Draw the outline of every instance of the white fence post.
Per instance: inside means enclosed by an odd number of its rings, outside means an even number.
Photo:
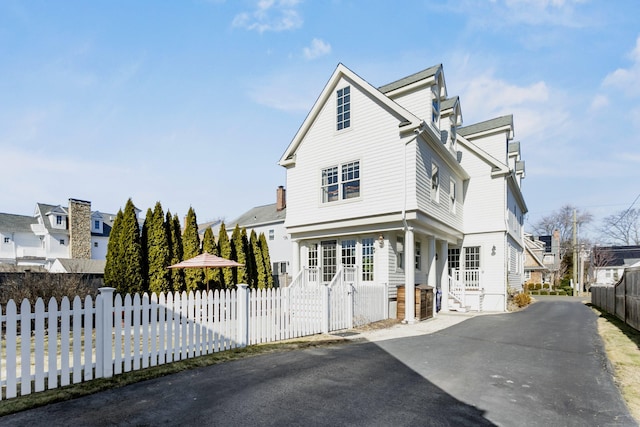
[[[243,348],[247,346],[249,341],[249,290],[247,284],[237,284],[237,341],[238,347]]]
[[[348,284],[347,287],[348,291],[347,292],[347,328],[351,330],[354,326],[354,322],[353,320],[354,314],[354,298],[355,288],[352,284]]]
[[[321,289],[321,304],[322,322],[321,327],[323,333],[329,333],[330,318],[331,314],[330,293],[330,288],[328,283],[325,283]]]
[[[111,378],[113,375],[113,362],[112,364],[113,344],[112,334],[113,328],[113,294],[116,288],[108,287],[99,288],[101,298],[102,312],[102,319],[96,319],[96,332],[97,336],[96,342],[101,342],[101,357],[96,356],[96,361],[101,360],[100,364],[96,363],[96,377]]]

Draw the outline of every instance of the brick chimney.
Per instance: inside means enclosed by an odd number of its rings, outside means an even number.
[[[74,259],[91,259],[91,202],[74,199],[69,199],[69,223],[70,257]]]
[[[286,207],[286,191],[283,186],[279,186],[277,189],[277,194],[276,207],[277,211],[281,211],[285,209]]]

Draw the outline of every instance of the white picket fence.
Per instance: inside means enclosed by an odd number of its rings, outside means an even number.
[[[353,326],[341,311],[345,305],[331,307],[339,299],[352,298],[335,290],[331,298],[329,286],[251,290],[244,284],[233,290],[150,295],[114,295],[114,288],[101,288],[98,297],[74,298],[72,304],[66,296],[59,304],[53,297],[46,308],[41,298],[32,308],[28,300],[22,301],[19,312],[14,301],[9,301],[5,308],[0,307],[0,324],[2,329],[0,369],[1,399],[7,399],[103,377],[107,378],[122,373],[249,345],[295,338]]]

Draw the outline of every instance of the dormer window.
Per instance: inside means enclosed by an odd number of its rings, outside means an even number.
[[[350,86],[337,90],[337,131],[351,127],[350,126]]]
[[[456,144],[456,129],[455,118],[454,116],[450,122],[450,131],[449,129],[450,142],[451,146],[455,148]]]
[[[57,225],[61,225],[62,223],[62,217],[61,215],[57,215],[56,218],[56,223]]]
[[[437,128],[439,124],[440,114],[440,89],[438,85],[432,86],[432,122]]]
[[[95,230],[99,230],[100,228],[100,221],[98,220],[94,220],[94,228]]]
[[[432,186],[431,195],[431,200],[435,202],[439,202],[439,191],[440,187],[439,176],[439,170],[438,166],[434,163],[432,163],[432,169],[431,182]]]

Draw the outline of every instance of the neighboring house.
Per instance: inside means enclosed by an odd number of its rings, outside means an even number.
[[[55,273],[71,273],[94,274],[104,274],[104,270],[106,262],[105,260],[89,259],[55,259],[48,272]]]
[[[525,257],[524,274],[525,284],[540,284],[549,283],[550,271],[543,261],[545,253],[545,242],[535,238],[529,234],[525,234]]]
[[[70,198],[68,206],[37,203],[33,216],[19,215],[0,213],[0,263],[22,266],[42,266],[49,269],[56,259],[105,259],[109,235],[115,216],[92,211],[90,202]]]
[[[255,207],[246,212],[226,225],[230,237],[236,225],[246,229],[248,237],[253,230],[258,236],[263,233],[267,241],[274,279],[275,286],[286,286],[290,283],[291,279],[288,273],[291,259],[291,245],[288,234],[284,226],[286,214],[286,191],[283,186],[278,186],[276,194],[276,203]]]
[[[640,262],[640,246],[609,246],[597,247],[592,248],[590,262],[594,277],[594,282],[598,284],[614,284],[622,277],[625,268],[630,267]]]
[[[525,172],[518,143],[513,143],[513,121],[510,115],[462,128],[462,115],[459,97],[447,97],[443,68],[438,65],[379,88],[374,87],[340,63],[278,163],[286,168],[288,200],[285,224],[292,246],[291,273],[295,280],[312,280],[319,270],[319,282],[328,283],[345,267],[356,267],[359,282],[387,285],[390,317],[396,316],[397,286],[407,285],[406,306],[412,307],[414,285],[429,284],[443,293],[443,310],[459,305],[483,311],[506,311],[507,286],[522,287],[524,268],[523,216],[528,211],[519,186]],[[404,321],[414,322],[413,314],[408,311]]]

